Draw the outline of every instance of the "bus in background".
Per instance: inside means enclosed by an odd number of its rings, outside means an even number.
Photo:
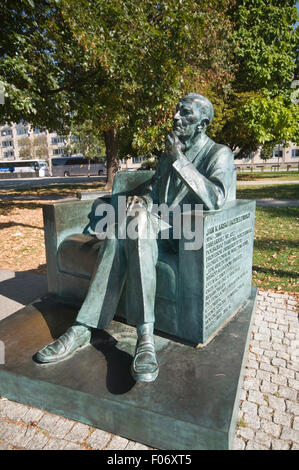
[[[51,162],[52,166],[52,176],[55,177],[66,176],[64,177],[75,176],[101,176],[107,174],[107,169],[105,165],[100,158],[96,157],[91,160],[89,160],[83,157],[75,156],[77,157],[62,157],[52,158]]]
[[[49,176],[49,172],[48,163],[43,160],[2,160],[0,163],[0,174],[9,174],[11,178],[13,176],[17,177],[21,174],[28,174],[28,177],[35,173],[35,175],[40,177]]]

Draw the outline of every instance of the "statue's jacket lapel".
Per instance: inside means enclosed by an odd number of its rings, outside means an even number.
[[[203,169],[206,166],[205,163],[209,154],[211,150],[214,145],[214,143],[207,135],[203,143],[202,141],[200,146],[194,145],[190,150],[186,152],[186,157],[190,163],[192,163],[195,168],[199,171]],[[180,204],[186,197],[190,191],[190,190],[183,180],[181,180],[178,190],[173,200],[168,202],[172,208]]]

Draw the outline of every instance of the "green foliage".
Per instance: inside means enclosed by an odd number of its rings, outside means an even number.
[[[23,137],[22,139],[18,139],[19,153],[19,158],[22,159],[48,159],[49,155],[48,154],[48,150],[47,139],[45,135],[43,136],[36,137],[32,139],[28,137]]]
[[[146,170],[155,170],[157,168],[158,160],[157,158],[153,158],[155,159],[146,160],[142,162],[141,167]]]
[[[235,77],[231,84],[233,92],[224,105],[224,126],[217,132],[217,138],[240,150],[239,156],[246,156],[256,149],[260,145],[271,141],[274,145],[284,140],[298,142],[298,106],[292,103],[290,98],[291,90],[291,84],[294,75],[296,55],[296,48],[298,48],[298,31],[293,26],[298,19],[294,0],[238,0],[229,13],[235,26],[232,35],[232,40],[234,49],[233,60],[236,66],[235,71]]]
[[[240,150],[240,155],[247,155],[261,145],[268,142],[279,143],[282,139],[298,141],[298,106],[290,101],[290,86],[296,66],[296,46],[298,42],[298,31],[292,27],[298,17],[294,0],[167,0],[160,2],[153,0],[47,0],[2,0],[2,25],[0,33],[0,82],[4,83],[6,92],[5,105],[0,107],[0,122],[25,119],[34,125],[68,134],[72,126],[79,126],[91,119],[97,138],[101,132],[106,132],[107,156],[115,159],[117,148],[121,158],[140,154],[149,156],[162,150],[165,135],[171,127],[171,119],[177,99],[189,91],[201,93],[211,99],[215,108],[215,118],[209,129],[209,136]]]
[[[101,132],[94,126],[94,122],[90,119],[79,123],[72,123],[70,127],[70,134],[66,148],[67,154],[81,154],[85,157],[90,160],[97,156],[97,157],[105,155],[105,149],[104,145],[103,136]]]

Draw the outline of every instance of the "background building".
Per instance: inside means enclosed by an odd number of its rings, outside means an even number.
[[[27,122],[19,122],[21,123],[15,124],[0,126],[0,160],[9,160],[37,158],[47,160],[53,157],[63,155],[65,152],[66,141],[63,137],[59,136],[54,132],[48,132],[47,130],[31,127]]]
[[[250,157],[242,159],[235,159],[236,166],[238,171],[259,170],[268,170],[268,171],[280,169],[281,170],[299,170],[299,146],[293,143],[289,143],[286,145],[279,145],[274,148],[273,153],[273,157],[267,160],[263,160],[260,155],[262,150],[258,150],[258,151],[251,154]]]

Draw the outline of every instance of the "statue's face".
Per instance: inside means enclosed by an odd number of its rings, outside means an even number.
[[[191,100],[186,100],[182,99],[178,104],[176,111],[176,113],[173,118],[173,130],[177,137],[182,138],[185,140],[191,139],[194,136],[201,121],[201,113],[199,108],[195,102]]]

